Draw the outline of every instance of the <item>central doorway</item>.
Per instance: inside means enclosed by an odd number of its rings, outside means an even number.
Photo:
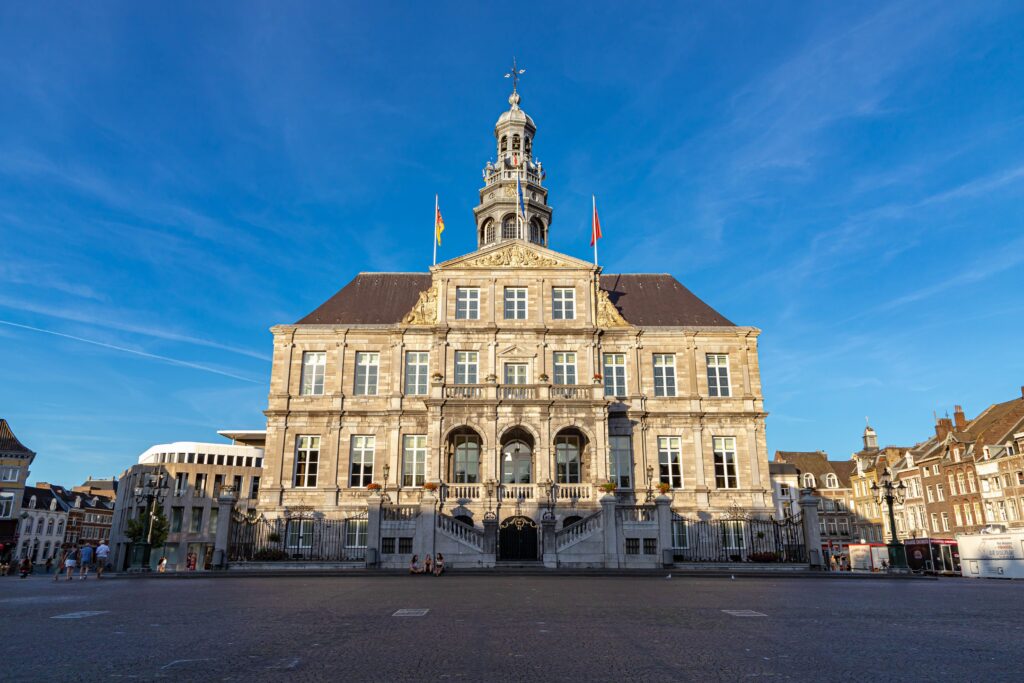
[[[499,526],[499,545],[498,560],[524,561],[534,561],[538,559],[538,543],[537,524],[528,517],[517,515],[506,519]]]

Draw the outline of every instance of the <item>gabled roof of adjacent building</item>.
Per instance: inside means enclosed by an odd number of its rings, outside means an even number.
[[[29,455],[35,455],[35,453],[23,445],[14,434],[9,424],[6,419],[0,418],[0,452],[7,453],[21,453]]]
[[[107,497],[78,492],[71,491],[62,486],[56,485],[51,485],[51,489],[55,495],[64,502],[68,509],[76,509],[75,501],[78,499],[82,500],[77,509],[86,509],[110,511],[114,510],[114,501]]]
[[[823,451],[805,452],[775,451],[775,463],[787,463],[796,467],[800,474],[810,473],[814,475],[816,486],[824,488],[826,474],[834,474],[838,480],[839,488],[849,488],[851,484],[850,477],[856,466],[852,460],[842,461],[832,461],[828,459],[827,453]]]
[[[49,488],[44,488],[29,486],[25,486],[23,493],[22,507],[26,509],[33,509],[28,507],[33,496],[36,498],[35,510],[49,510],[51,501],[57,500],[57,509],[65,510],[67,506],[61,497],[57,495]]]
[[[600,276],[601,287],[626,321],[637,326],[651,326],[672,327],[693,326],[731,327],[735,325],[695,295],[669,274],[619,274]],[[313,311],[298,321],[298,325],[317,324],[342,325],[368,324],[398,324],[417,302],[420,293],[430,288],[432,281],[431,273],[360,273],[353,280]]]

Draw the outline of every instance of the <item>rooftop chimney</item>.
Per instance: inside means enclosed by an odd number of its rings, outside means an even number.
[[[935,428],[936,436],[943,440],[953,429],[953,424],[951,419],[947,417],[943,418],[939,418],[936,423]]]
[[[961,405],[955,405],[954,410],[954,420],[957,431],[963,431],[966,427],[967,422],[965,416],[963,409]]]

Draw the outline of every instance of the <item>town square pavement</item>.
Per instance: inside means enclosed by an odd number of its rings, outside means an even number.
[[[90,580],[55,583],[45,577],[0,579],[0,622],[4,623],[0,681],[226,680],[381,681],[733,681],[744,680],[893,681],[923,680],[1024,681],[1024,583],[951,579],[934,581],[761,578],[452,575],[440,577],[378,576]]]

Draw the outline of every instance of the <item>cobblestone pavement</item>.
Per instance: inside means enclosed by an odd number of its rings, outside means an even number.
[[[864,581],[795,579],[512,576],[449,576],[440,577],[325,577],[75,581],[55,583],[43,577],[0,579],[0,619],[3,629],[0,681],[137,680],[525,681],[530,680],[623,681],[743,680],[748,679],[846,681],[925,680],[1024,681],[1024,583],[947,579],[929,582],[888,580]],[[424,616],[394,616],[405,610],[428,610]]]

